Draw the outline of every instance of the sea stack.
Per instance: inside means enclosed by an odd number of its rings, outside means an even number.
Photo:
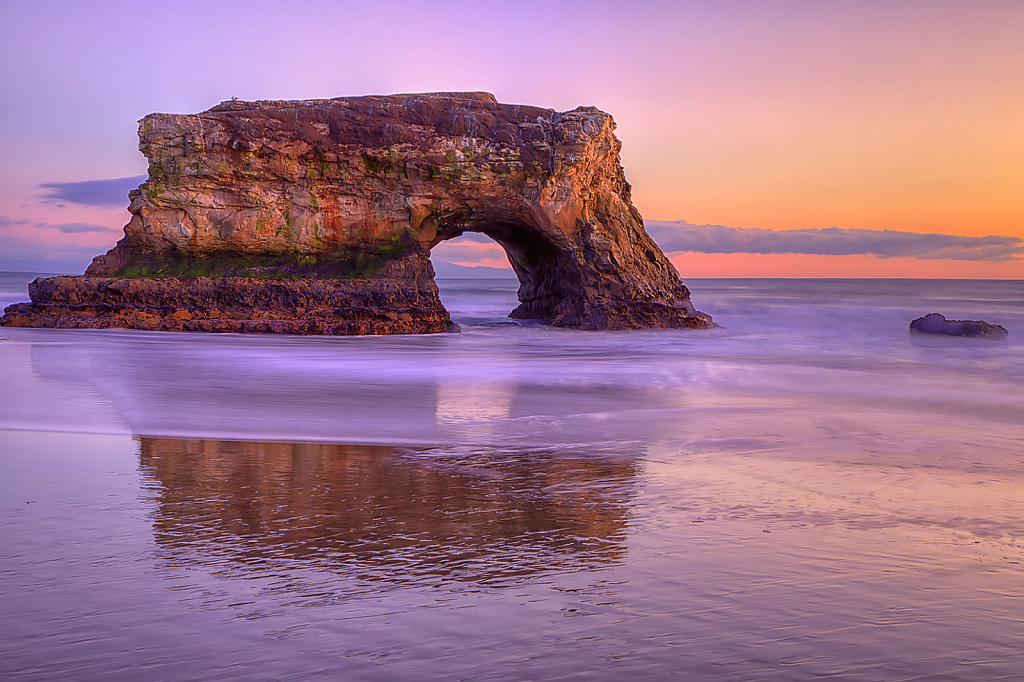
[[[149,160],[148,180],[129,194],[131,219],[119,244],[93,261],[84,276],[37,279],[30,287],[31,302],[9,306],[3,325],[46,327],[122,327],[153,330],[342,334],[432,333],[456,330],[441,302],[428,255],[434,245],[467,232],[481,232],[503,246],[520,281],[519,304],[510,317],[548,320],[556,326],[580,329],[705,328],[714,326],[709,317],[695,310],[676,270],[645,231],[621,167],[613,117],[591,106],[565,111],[499,103],[488,93],[436,93],[294,101],[227,101],[197,115],[151,114],[139,122],[140,149]]]
[[[910,323],[910,332],[918,334],[937,334],[991,339],[996,340],[1007,340],[1008,332],[1004,327],[979,320],[947,320],[944,315],[937,313],[930,313],[921,318],[917,318]]]

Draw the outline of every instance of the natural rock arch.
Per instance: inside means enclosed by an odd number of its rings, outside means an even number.
[[[130,194],[132,218],[116,248],[94,260],[85,277],[38,280],[31,289],[33,302],[10,309],[3,323],[30,326],[124,326],[149,329],[347,334],[437,332],[453,328],[439,298],[427,254],[436,243],[471,231],[482,232],[503,246],[520,281],[520,303],[512,317],[545,319],[558,326],[586,329],[712,326],[710,318],[694,310],[678,273],[645,231],[620,164],[612,116],[589,106],[567,112],[499,103],[488,93],[436,93],[297,101],[227,102],[196,115],[153,114],[140,121],[140,149],[151,162],[147,181]]]

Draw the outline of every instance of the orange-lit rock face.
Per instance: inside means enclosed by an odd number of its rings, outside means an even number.
[[[437,93],[276,102],[225,102],[204,113],[192,115],[152,114],[140,121],[140,149],[150,159],[149,179],[130,195],[132,217],[118,246],[94,261],[85,274],[96,277],[253,277],[381,280],[386,265],[399,260],[417,282],[432,275],[427,255],[434,245],[469,231],[485,233],[504,248],[521,284],[515,317],[548,319],[558,326],[592,329],[711,326],[710,319],[694,310],[677,272],[644,230],[619,161],[620,146],[611,116],[589,106],[567,112],[499,103],[487,93]],[[22,323],[32,315],[22,310]]]

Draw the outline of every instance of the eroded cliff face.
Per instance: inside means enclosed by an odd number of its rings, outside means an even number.
[[[146,278],[167,293],[163,307],[195,307],[196,298],[175,299],[174,290],[190,278],[245,279],[255,294],[271,280],[343,281],[366,293],[386,285],[416,292],[415,307],[428,310],[449,328],[433,282],[427,253],[436,244],[469,231],[485,233],[504,247],[519,278],[521,303],[512,317],[549,319],[557,326],[591,329],[710,326],[710,319],[692,309],[689,294],[672,265],[645,232],[619,162],[619,145],[611,116],[588,106],[565,112],[499,103],[487,93],[439,93],[279,102],[225,102],[204,113],[192,115],[153,114],[140,121],[140,149],[150,159],[149,179],[130,195],[132,217],[118,246],[92,262],[87,278]],[[316,309],[329,310],[341,321],[346,313],[326,299]],[[31,309],[18,309],[20,323],[30,323]],[[375,331],[369,333],[395,333],[384,326]],[[87,326],[84,313],[76,326]]]

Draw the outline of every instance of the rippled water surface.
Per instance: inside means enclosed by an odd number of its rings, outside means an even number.
[[[507,679],[934,680],[1022,679],[1024,649],[1024,283],[899,280],[690,280],[696,307],[712,314],[723,330],[585,333],[506,321],[515,303],[515,283],[501,280],[442,281],[443,296],[463,334],[412,337],[316,338],[0,328],[0,677],[29,680]],[[908,336],[909,320],[929,312],[1002,324],[1010,333],[1008,342]],[[0,275],[0,305],[24,299],[25,275]]]

